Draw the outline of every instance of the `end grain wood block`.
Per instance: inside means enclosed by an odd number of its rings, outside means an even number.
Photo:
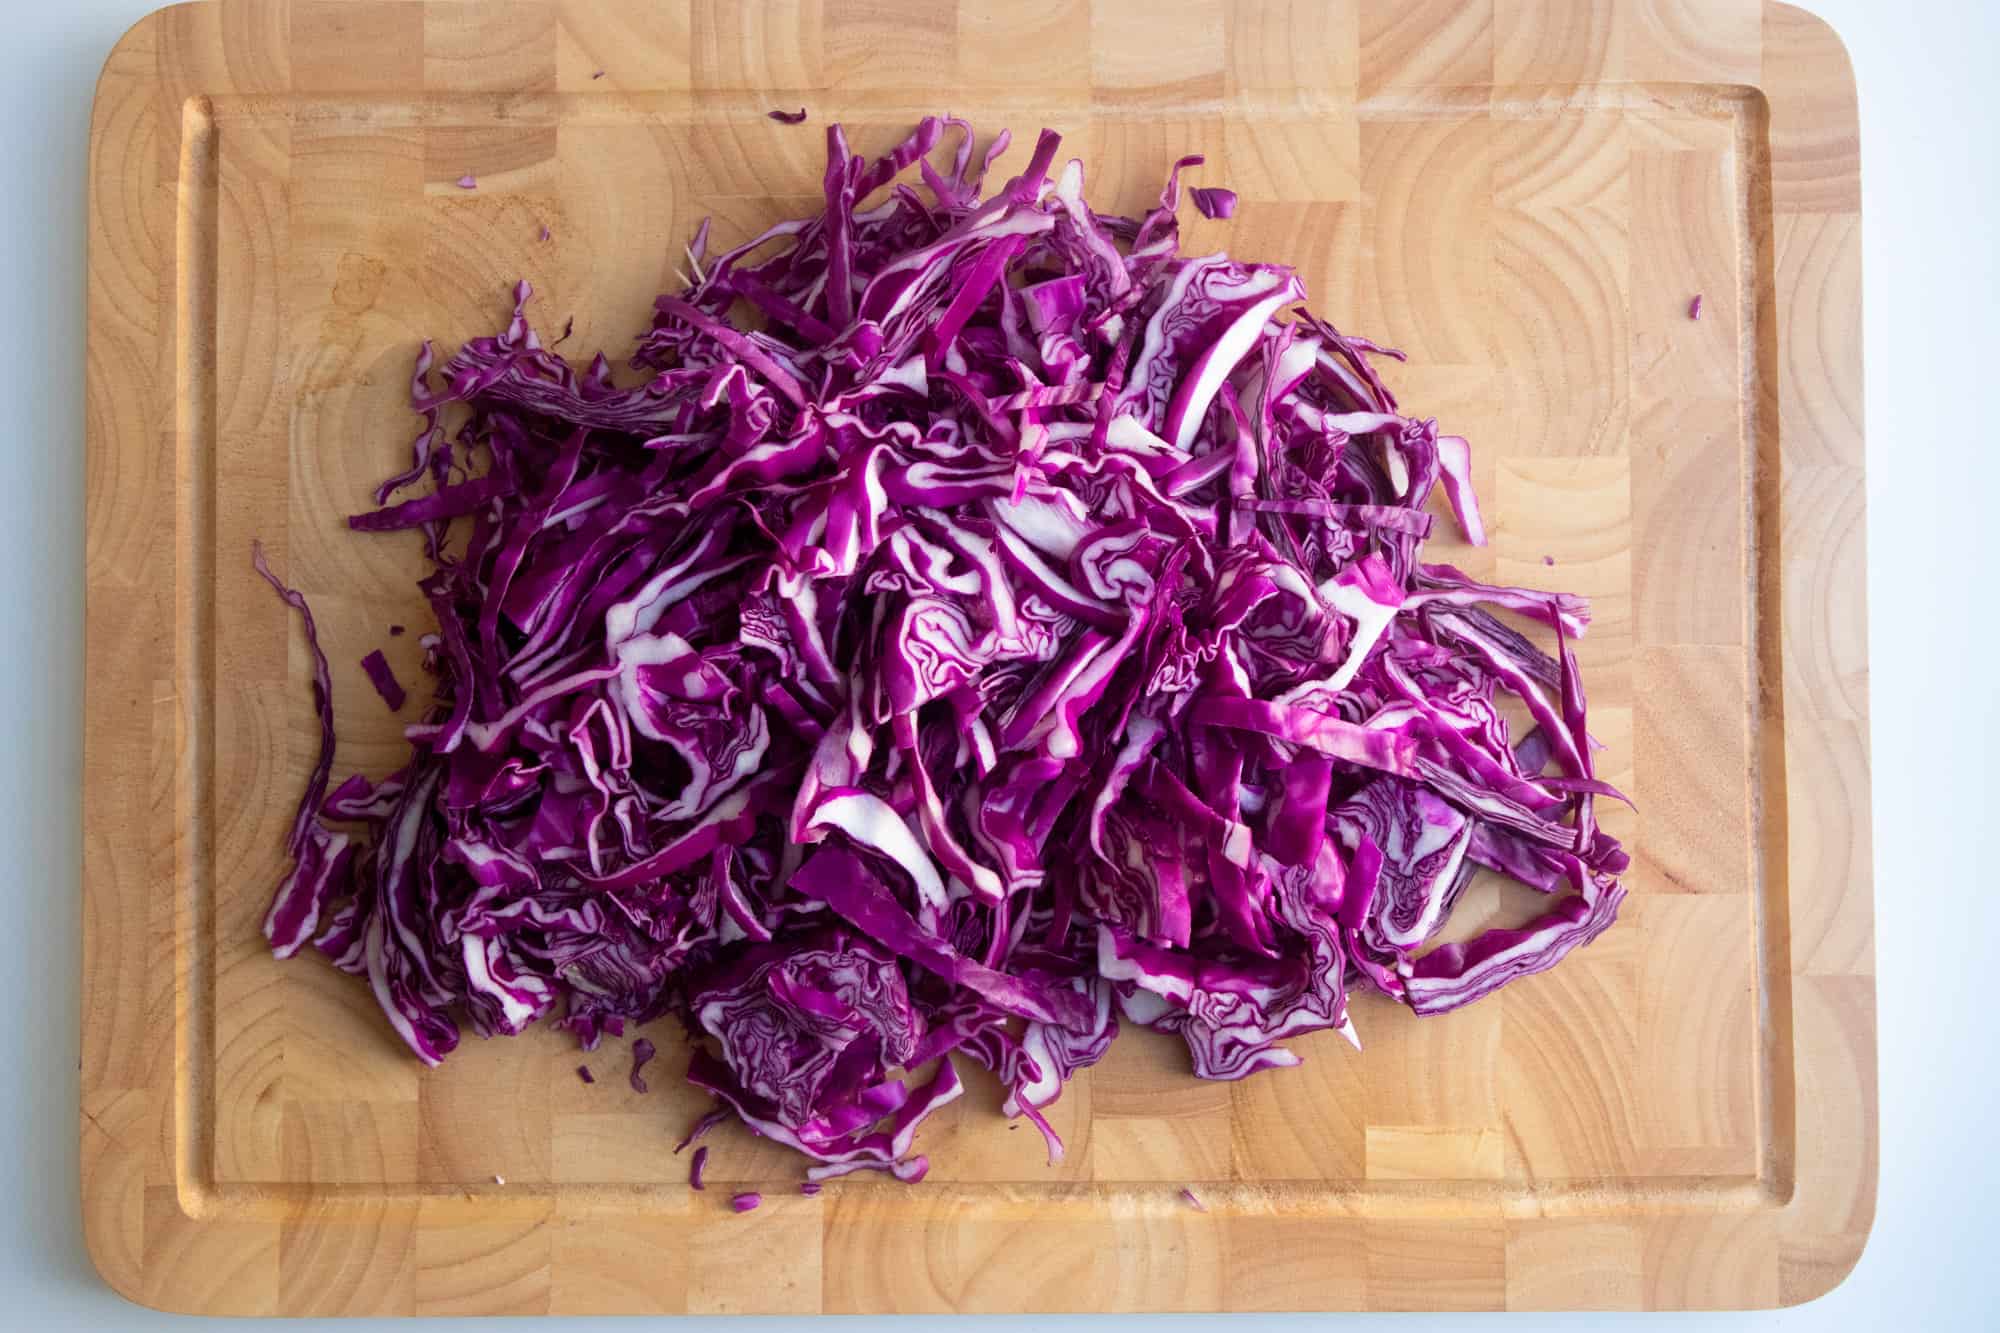
[[[80,1150],[85,1239],[108,1282],[137,1301],[208,1314],[1707,1307],[1797,1303],[1828,1289],[1854,1264],[1873,1217],[1876,1150],[1863,523],[1859,204],[1852,76],[1837,36],[1799,10],[1747,0],[1197,0],[920,4],[913,0],[493,0],[226,0],[173,7],[138,23],[107,60],[92,118],[86,411],[86,798]],[[544,330],[576,316],[572,347],[624,352],[704,215],[718,250],[819,205],[824,126],[839,120],[869,153],[905,132],[927,77],[984,136],[1012,128],[1011,170],[1041,123],[1061,128],[1101,208],[1149,209],[1176,157],[1204,153],[1197,180],[1238,190],[1233,220],[1183,219],[1189,249],[1295,264],[1334,323],[1408,352],[1383,368],[1406,408],[1468,438],[1494,542],[1471,549],[1442,521],[1426,551],[1481,578],[1589,593],[1595,620],[1580,642],[1600,774],[1636,800],[1597,811],[1636,856],[1622,923],[1560,968],[1436,1020],[1357,997],[1361,1054],[1330,1032],[1296,1043],[1305,1065],[1228,1086],[1195,1082],[1174,1039],[1130,1032],[1048,1110],[1069,1151],[1053,1165],[1037,1132],[1000,1121],[998,1083],[982,1070],[921,1135],[933,1171],[917,1189],[853,1180],[799,1197],[797,1156],[734,1125],[711,1135],[710,1191],[694,1193],[670,1145],[707,1106],[666,1037],[643,1096],[628,1087],[629,1037],[585,1056],[559,1031],[463,1045],[441,1069],[422,1070],[393,1039],[367,990],[316,959],[270,960],[258,933],[297,790],[318,744],[303,636],[247,564],[252,539],[313,601],[332,661],[342,770],[388,771],[405,742],[355,664],[377,646],[417,685],[424,606],[408,540],[357,538],[344,523],[409,456],[411,356],[493,331],[525,276]],[[1537,901],[1481,875],[1452,929],[1531,916]],[[728,1210],[736,1188],[765,1194],[755,1213]],[[804,103],[804,128],[765,118]]]

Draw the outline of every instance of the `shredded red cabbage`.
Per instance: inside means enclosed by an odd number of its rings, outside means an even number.
[[[401,710],[408,696],[380,649],[371,651],[359,662],[374,687],[391,711]]]
[[[703,1137],[715,1127],[730,1118],[730,1112],[717,1107],[701,1117],[687,1135],[677,1143],[673,1151],[676,1155]]]
[[[650,1039],[642,1037],[635,1040],[631,1049],[633,1061],[629,1076],[630,1085],[637,1093],[645,1094],[650,1090],[641,1073],[644,1065],[653,1059],[658,1051],[655,1045]]]
[[[1552,965],[1614,919],[1628,857],[1592,817],[1599,781],[1571,642],[1588,623],[1580,598],[1484,583],[1422,555],[1438,490],[1472,543],[1484,541],[1465,442],[1398,408],[1373,358],[1397,355],[1309,313],[1289,268],[1178,252],[1179,163],[1144,216],[1098,215],[1046,130],[1019,175],[985,192],[1004,132],[980,155],[965,122],[930,118],[879,159],[860,156],[829,126],[824,210],[714,255],[705,224],[687,248],[690,285],[663,297],[622,388],[601,355],[580,374],[541,344],[519,285],[511,323],[438,365],[426,344],[414,373],[415,456],[352,527],[419,530],[429,550],[435,692],[400,771],[328,790],[333,731],[326,663],[313,642],[321,746],[265,930],[280,956],[309,941],[370,985],[391,1026],[426,1064],[449,1055],[466,1020],[482,1035],[513,1034],[547,1014],[585,1044],[671,1013],[694,1035],[687,1077],[719,1100],[682,1148],[726,1113],[814,1160],[814,1181],[867,1170],[920,1179],[917,1127],[960,1094],[959,1057],[998,1073],[1007,1116],[1025,1118],[1062,1149],[1045,1113],[1072,1074],[1102,1058],[1122,1020],[1180,1035],[1197,1077],[1231,1079],[1299,1060],[1285,1040],[1325,1028],[1354,1039],[1347,994],[1364,985],[1428,1015]],[[1479,867],[1521,879],[1550,901],[1524,925],[1439,945],[1452,906]],[[470,416],[450,439],[441,418],[455,404]],[[1503,697],[1531,720],[1516,737]],[[1521,630],[1553,631],[1553,654]]]
[[[1196,187],[1189,192],[1199,212],[1211,219],[1227,219],[1233,217],[1237,199],[1236,193],[1228,189],[1208,187]]]

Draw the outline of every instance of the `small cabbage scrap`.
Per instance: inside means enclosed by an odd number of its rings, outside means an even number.
[[[427,1065],[449,1056],[465,1023],[491,1037],[548,1017],[585,1046],[670,1014],[692,1034],[687,1078],[716,1099],[681,1148],[728,1116],[810,1158],[810,1184],[862,1171],[919,1180],[918,1128],[964,1093],[958,1061],[986,1066],[1006,1088],[1002,1110],[1063,1146],[1047,1115],[1069,1077],[1101,1059],[1124,1021],[1178,1035],[1198,1077],[1228,1080],[1299,1061],[1290,1039],[1327,1029],[1356,1040],[1348,996],[1365,986],[1426,1015],[1448,1011],[1553,964],[1612,923],[1628,858],[1592,815],[1599,781],[1572,644],[1589,620],[1580,598],[1483,582],[1422,556],[1436,495],[1475,546],[1485,540],[1465,441],[1401,410],[1376,369],[1387,350],[1311,314],[1290,268],[1178,251],[1181,160],[1143,217],[1098,214],[1046,130],[1017,176],[986,189],[1006,133],[979,155],[964,121],[929,118],[878,159],[828,127],[823,210],[715,254],[706,223],[687,247],[688,285],[660,297],[624,388],[601,355],[580,372],[541,343],[520,283],[508,326],[440,361],[426,343],[411,381],[419,428],[409,469],[383,483],[356,531],[416,530],[429,554],[431,701],[395,774],[330,785],[333,692],[304,599],[255,563],[305,621],[322,740],[265,930],[281,957],[309,942],[370,986],[390,1025]],[[1548,897],[1534,920],[1442,944],[1439,934],[1478,868],[1511,876]],[[1195,206],[1227,219],[1235,195],[1203,187]],[[1553,630],[1553,654],[1520,630]]]
[[[631,1050],[633,1061],[628,1077],[629,1083],[635,1092],[645,1094],[650,1090],[641,1072],[645,1064],[651,1061],[657,1053],[656,1045],[649,1039],[642,1037],[634,1041]]]
[[[384,654],[378,649],[370,652],[361,660],[360,664],[376,690],[391,711],[399,711],[407,700],[406,692],[396,677]]]
[[[1232,191],[1224,188],[1198,187],[1189,192],[1199,212],[1211,219],[1227,219],[1232,217],[1237,203],[1237,195]]]

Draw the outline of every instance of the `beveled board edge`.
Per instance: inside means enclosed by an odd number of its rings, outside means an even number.
[[[195,910],[155,886],[186,881],[202,819],[187,803],[192,719],[171,683],[200,669],[202,608],[188,603],[204,503],[190,480],[202,406],[174,400],[189,361],[209,355],[203,330],[177,326],[181,275],[213,261],[180,208],[183,178],[214,170],[193,151],[208,95],[284,93],[283,50],[284,5],[223,3],[175,5],[139,20],[108,56],[93,105],[90,163],[86,439],[87,527],[81,1181],[86,1246],[105,1281],[129,1299],[161,1309],[211,1314],[414,1312],[459,1309],[450,1287],[504,1284],[529,1253],[547,1270],[623,1244],[685,1244],[693,1263],[740,1238],[674,1208],[635,1219],[612,1198],[439,1199],[385,1209],[365,1225],[326,1222],[308,1203],[219,1217],[204,1207],[202,1166],[176,1123],[191,1064],[176,957]],[[1783,1187],[1769,1206],[1718,1216],[1684,1213],[1606,1222],[1494,1204],[1449,1222],[1290,1214],[1200,1218],[1108,1192],[1042,1226],[1032,1198],[1009,1198],[994,1218],[956,1221],[966,1244],[1037,1233],[1049,1247],[1104,1247],[1122,1260],[1157,1246],[1219,1266],[1218,1289],[1078,1282],[1073,1309],[1382,1308],[1377,1277],[1424,1283],[1430,1256],[1451,1251],[1479,1265],[1547,1241],[1643,1266],[1642,1305],[1675,1308],[1799,1304],[1834,1287],[1858,1260],[1873,1218],[1877,1160],[1872,895],[1869,841],[1861,375],[1858,127],[1851,65],[1833,30],[1803,10],[1773,3],[1763,10],[1760,90],[1769,119],[1772,300],[1754,321],[1780,369],[1759,417],[1777,422],[1778,468],[1758,470],[1759,605],[1779,607],[1757,703],[1762,763],[1783,774],[1782,809],[1764,808],[1772,878],[1790,888],[1763,920],[1791,975],[1767,1029],[1791,1040],[1793,1080],[1772,1089]],[[929,1285],[865,1306],[837,1275],[869,1253],[922,1252],[924,1230],[953,1221],[871,1208],[859,1192],[836,1200],[775,1200],[757,1248],[814,1274],[813,1282],[706,1300],[688,1286],[615,1292],[619,1311],[1021,1309],[1005,1287],[977,1286],[948,1303]],[[1448,1282],[1423,1295],[1431,1307],[1507,1305],[1506,1285],[1475,1281],[1457,1302]],[[515,1311],[583,1309],[544,1279],[507,1306]],[[371,1304],[382,1286],[411,1292],[408,1304]],[[1574,1303],[1599,1304],[1581,1282]]]
[[[1773,1028],[1792,1030],[1794,1084],[1778,1088],[1777,1116],[1792,1122],[1791,1194],[1777,1214],[1777,1305],[1797,1305],[1831,1291],[1857,1264],[1874,1222],[1878,1168],[1874,914],[1869,774],[1859,133],[1856,82],[1845,45],[1827,22],[1791,4],[1765,4],[1761,90],[1769,105],[1776,318],[1759,321],[1777,338],[1779,474],[1759,476],[1760,547],[1778,557],[1757,572],[1761,585],[1775,581],[1781,625],[1761,627],[1781,643],[1782,673],[1760,680],[1762,757],[1785,772],[1785,809],[1766,816],[1786,830],[1786,919],[1767,923],[1789,947],[1790,1014],[1773,1016]]]

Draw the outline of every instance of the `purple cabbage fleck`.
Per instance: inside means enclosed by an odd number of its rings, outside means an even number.
[[[391,711],[400,711],[407,699],[407,695],[380,649],[372,651],[363,658],[360,664],[371,683]]]
[[[1200,213],[1209,219],[1229,219],[1233,216],[1237,202],[1236,192],[1224,188],[1210,187],[1199,187],[1189,190],[1192,200]]]
[[[629,1075],[629,1082],[634,1091],[643,1094],[649,1091],[648,1085],[641,1073],[644,1066],[656,1056],[657,1049],[654,1043],[649,1039],[642,1037],[635,1040],[631,1048],[632,1064]]]

